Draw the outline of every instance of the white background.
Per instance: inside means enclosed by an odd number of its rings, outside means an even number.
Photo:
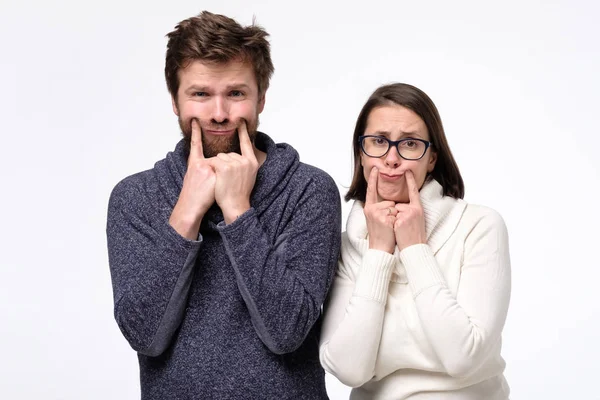
[[[137,359],[113,322],[111,286],[106,251],[105,226],[107,200],[112,187],[123,177],[150,167],[172,149],[180,137],[163,76],[166,35],[178,22],[205,9],[230,16],[247,25],[254,18],[270,32],[275,70],[260,127],[277,141],[290,143],[300,152],[302,160],[328,171],[344,193],[351,180],[350,143],[355,120],[368,95],[380,84],[398,81],[414,84],[429,94],[439,108],[451,146],[466,183],[466,200],[495,208],[504,216],[510,232],[513,279],[512,301],[504,334],[504,354],[513,399],[600,399],[598,387],[600,320],[598,242],[599,131],[598,126],[600,51],[599,5],[591,1],[387,1],[349,2],[304,1],[288,4],[282,1],[144,1],[2,1],[0,8],[0,175],[1,180],[0,267],[0,399],[139,399]],[[329,375],[328,384],[331,399],[347,399],[348,390]],[[351,204],[344,204],[344,221]]]

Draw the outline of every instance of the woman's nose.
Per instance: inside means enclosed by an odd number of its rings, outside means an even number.
[[[400,159],[401,159],[396,148],[395,147],[391,147],[385,157],[385,158],[384,162],[387,167],[394,168],[398,167],[400,164]]]

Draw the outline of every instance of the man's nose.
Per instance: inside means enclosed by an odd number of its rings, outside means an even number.
[[[225,122],[228,118],[229,112],[229,106],[227,100],[219,96],[215,97],[212,119],[216,122],[219,123]]]

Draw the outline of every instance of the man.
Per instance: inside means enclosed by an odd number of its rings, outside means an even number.
[[[132,347],[139,353],[142,399],[327,399],[323,373],[317,354],[321,307],[330,286],[339,251],[341,224],[339,192],[331,177],[316,168],[300,163],[297,152],[287,144],[275,144],[269,136],[256,130],[273,70],[266,31],[256,26],[243,27],[230,18],[205,12],[181,22],[168,36],[165,72],[167,84],[184,138],[154,168],[126,178],[113,189],[109,204],[107,229],[109,260],[114,294],[116,322]]]

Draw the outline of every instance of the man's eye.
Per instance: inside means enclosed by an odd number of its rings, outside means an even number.
[[[230,95],[233,97],[239,97],[243,96],[243,92],[242,92],[238,90],[234,90],[230,92]]]
[[[203,97],[207,96],[207,93],[205,92],[194,92],[194,96],[197,97]]]

